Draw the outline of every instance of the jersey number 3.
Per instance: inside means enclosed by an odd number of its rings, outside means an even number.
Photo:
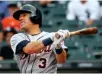
[[[46,66],[46,59],[44,58],[40,58],[41,64],[40,63],[39,68],[45,68]]]

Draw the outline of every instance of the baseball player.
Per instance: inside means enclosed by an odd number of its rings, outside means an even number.
[[[25,4],[27,5],[23,5],[20,10],[16,11],[13,15],[13,16],[15,19],[20,21],[20,23],[21,27],[24,32],[16,34],[13,36],[12,37],[10,41],[11,45],[12,48],[15,54],[15,57],[17,61],[18,65],[19,68],[21,73],[56,73],[57,69],[57,63],[65,63],[67,54],[67,48],[64,44],[64,41],[63,41],[66,35],[70,35],[69,34],[68,30],[61,30],[55,33],[51,33],[39,30],[42,25],[42,16],[40,10],[33,6],[29,4]]]

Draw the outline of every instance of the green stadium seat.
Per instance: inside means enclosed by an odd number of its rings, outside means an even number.
[[[75,43],[76,42],[70,39],[66,39],[65,42],[66,46],[70,49],[68,50],[78,50],[79,49],[79,45],[78,47]]]
[[[52,17],[55,18],[65,17],[66,15],[65,11],[67,10],[63,7],[65,6],[61,4],[58,4],[56,7],[52,8],[51,14],[52,12]]]
[[[78,21],[73,20],[75,21],[63,20],[62,23],[63,24],[59,27],[63,29],[68,29],[70,31],[78,30],[79,29],[78,25]]]
[[[40,30],[48,32],[52,32],[52,28],[51,30],[52,26],[44,26],[40,28],[42,29]]]
[[[96,42],[96,36],[94,35],[90,35],[84,36],[86,35],[82,35],[78,36],[78,40],[77,38],[78,42],[79,42],[83,45],[89,45],[94,43],[95,40]]]
[[[76,51],[75,51],[71,53],[69,58],[67,59],[70,60],[88,60],[87,55],[87,54],[78,50]]]
[[[93,45],[93,50],[96,51],[102,52],[102,41],[98,41],[100,42],[95,42]]]

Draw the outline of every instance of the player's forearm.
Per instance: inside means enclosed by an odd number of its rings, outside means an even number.
[[[57,63],[65,63],[67,58],[67,54],[65,50],[63,49],[62,48],[62,53],[60,54],[56,54]]]
[[[42,42],[43,41],[34,41],[29,43],[23,48],[25,49],[23,49],[25,53],[30,54],[37,53],[41,51],[41,49],[43,49],[45,47]]]
[[[50,38],[46,38],[48,39],[45,39],[41,41],[33,41],[27,44],[23,49],[24,52],[28,54],[39,53],[42,49],[43,51],[44,47],[47,47],[45,46],[52,44],[53,42]]]

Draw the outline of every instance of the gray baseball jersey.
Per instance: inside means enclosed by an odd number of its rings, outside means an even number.
[[[22,51],[21,53],[17,54],[16,55],[17,47],[20,43],[21,42],[25,40],[30,41],[30,42],[33,41],[42,40],[47,38],[51,36],[52,35],[54,34],[52,33],[44,32],[44,31],[39,34],[31,36],[33,35],[29,35],[25,33],[20,33],[16,34],[12,37],[10,41],[11,45],[12,48],[15,54],[15,59],[17,60],[18,66],[21,72],[24,73],[56,73],[57,69],[57,63],[56,58],[55,45],[52,44],[48,46],[45,48],[44,48],[43,52],[41,49],[41,52],[37,53],[29,54],[31,55],[26,54]],[[66,48],[66,46],[64,46],[64,42],[61,43],[62,48]]]

